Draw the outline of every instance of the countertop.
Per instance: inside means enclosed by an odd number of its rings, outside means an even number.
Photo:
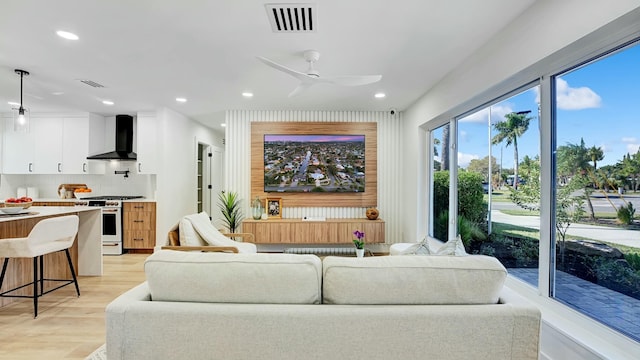
[[[32,206],[26,210],[30,212],[28,214],[14,215],[9,215],[0,213],[0,222],[7,222],[11,221],[42,217],[75,213],[89,211],[98,211],[101,209],[99,207],[63,206]]]
[[[74,202],[81,201],[84,199],[71,198],[73,199],[52,198],[37,198],[32,200],[35,202]],[[145,198],[138,198],[140,199],[122,200],[124,202],[153,202],[157,201],[155,199]]]

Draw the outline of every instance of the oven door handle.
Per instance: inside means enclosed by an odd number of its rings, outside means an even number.
[[[119,209],[111,209],[103,208],[102,211],[104,213],[118,213],[119,211]]]

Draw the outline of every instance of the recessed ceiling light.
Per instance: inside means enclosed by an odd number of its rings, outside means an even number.
[[[249,92],[244,92],[243,91],[242,96],[246,98],[250,98],[253,97],[253,93]]]
[[[386,94],[381,92],[377,93],[374,96],[374,97],[379,99],[381,98],[385,98],[386,96]]]
[[[22,104],[15,102],[8,102],[9,105],[15,106],[19,106]]]
[[[176,101],[182,103],[188,102],[187,101],[187,99],[185,98],[180,97],[176,98]]]
[[[221,126],[222,127],[226,127],[226,123],[222,123]]]
[[[78,40],[79,38],[77,35],[70,32],[60,30],[56,32],[57,35],[65,39],[72,40]]]
[[[114,102],[109,100],[104,100],[101,102],[105,105],[114,105]]]
[[[58,91],[56,92],[52,92],[52,96],[53,95],[57,96],[64,95],[64,92]]]

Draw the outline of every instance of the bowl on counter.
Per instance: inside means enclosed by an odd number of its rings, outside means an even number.
[[[87,197],[91,197],[92,196],[92,192],[90,191],[74,191],[73,195],[74,193],[75,198],[79,199],[83,199]]]
[[[33,202],[25,202],[13,203],[9,203],[5,201],[4,203],[4,207],[0,208],[0,212],[1,211],[6,214],[17,214],[27,209],[32,206]]]

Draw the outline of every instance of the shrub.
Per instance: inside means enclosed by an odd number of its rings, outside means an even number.
[[[463,216],[459,214],[458,219],[458,232],[468,252],[472,241],[479,241],[486,240],[486,236],[483,230],[475,223],[468,220]],[[435,237],[446,242],[448,239],[447,235],[448,231],[448,211],[443,211],[436,219],[434,226]]]
[[[477,224],[482,224],[486,222],[487,216],[487,205],[484,201],[482,184],[483,178],[481,174],[469,172],[460,172],[458,175],[458,204],[459,214],[467,219],[467,220]],[[449,171],[438,171],[434,173],[434,214],[440,214],[448,210],[449,202]]]
[[[627,206],[621,206],[617,211],[617,218],[619,222],[625,225],[629,225],[633,223],[635,212],[635,208],[634,210],[633,205],[630,201],[629,203],[628,201]]]
[[[600,259],[596,261],[596,269],[597,283],[600,285],[619,292],[637,299],[640,299],[640,271],[635,271],[622,260],[612,261],[608,259]]]
[[[636,253],[630,253],[624,255],[626,260],[631,267],[632,268],[636,271],[640,271],[640,254]]]

